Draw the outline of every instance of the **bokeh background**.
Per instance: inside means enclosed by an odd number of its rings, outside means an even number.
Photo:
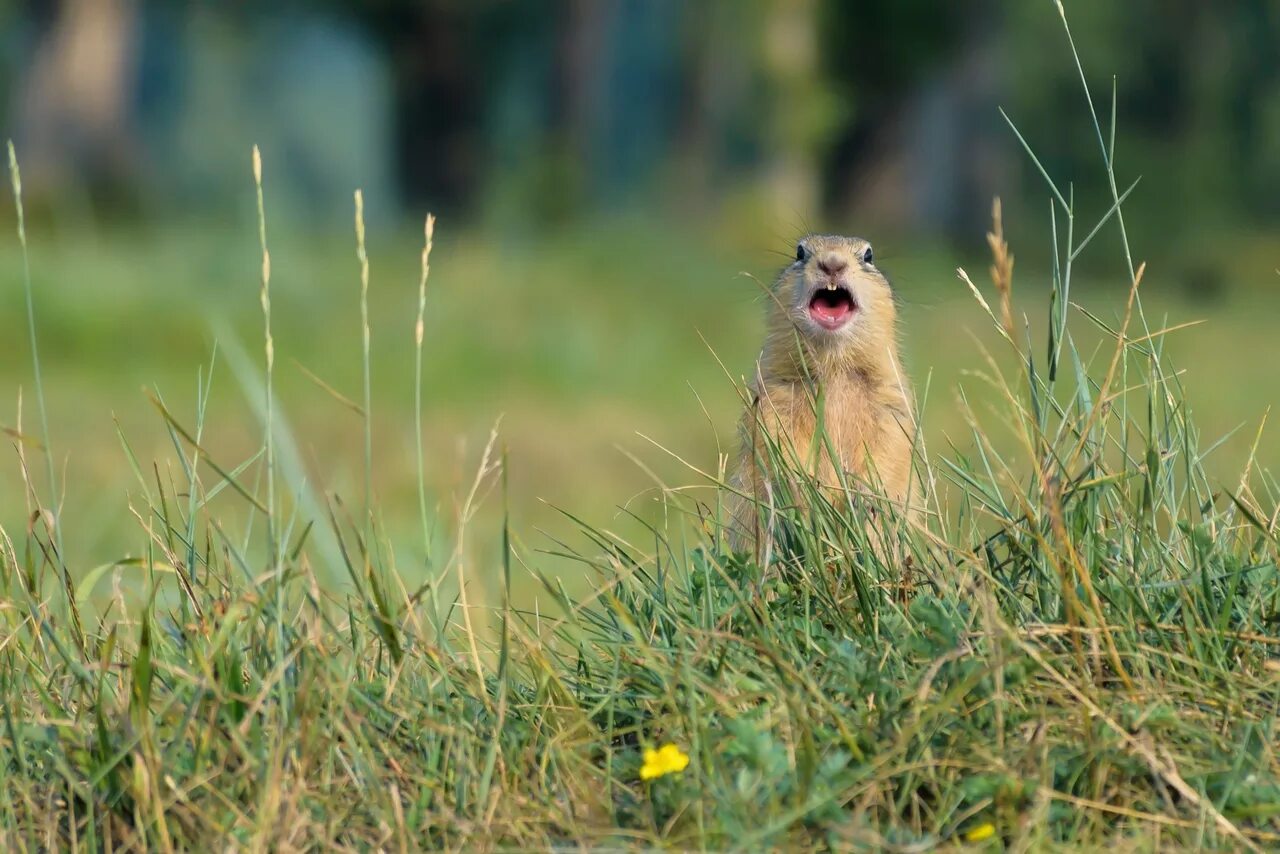
[[[983,347],[997,344],[953,270],[963,264],[983,286],[992,197],[1003,198],[1005,229],[1016,256],[1015,301],[1041,329],[1051,248],[1049,192],[997,109],[1003,106],[1054,178],[1073,189],[1083,230],[1110,207],[1095,134],[1055,5],[1047,0],[860,0],[378,0],[187,2],[176,0],[9,0],[0,4],[0,119],[22,162],[39,334],[68,553],[80,568],[139,551],[145,539],[129,507],[140,491],[121,434],[151,479],[167,480],[177,457],[144,388],[159,393],[178,417],[194,423],[198,377],[218,345],[203,441],[227,468],[259,446],[259,256],[250,146],[263,149],[280,401],[311,486],[358,500],[363,486],[362,421],[335,396],[359,399],[362,365],[351,191],[363,188],[370,230],[376,492],[391,539],[416,542],[412,335],[424,215],[438,214],[426,323],[427,481],[446,535],[495,421],[511,461],[509,506],[517,531],[534,546],[567,530],[558,505],[593,523],[632,531],[619,506],[652,514],[653,486],[701,483],[673,454],[709,471],[732,443],[739,403],[729,377],[748,373],[760,340],[760,290],[808,229],[866,236],[902,297],[907,366],[926,399],[927,438],[934,453],[966,445],[956,389],[962,381],[982,407]],[[1107,122],[1114,74],[1119,123],[1114,146],[1121,182],[1142,177],[1125,210],[1136,256],[1148,262],[1147,311],[1171,324],[1207,320],[1168,339],[1206,436],[1232,435],[1215,453],[1224,479],[1235,476],[1278,389],[1275,332],[1280,299],[1280,9],[1273,0],[1077,0],[1065,3],[1093,94]],[[0,249],[0,426],[34,432],[33,392],[14,207],[5,204]],[[1073,297],[1101,316],[1114,316],[1128,291],[1119,244],[1110,227],[1080,260]],[[0,464],[0,525],[20,533],[27,511],[17,453],[7,450]],[[1264,432],[1258,452],[1264,464],[1280,462],[1280,443]],[[493,509],[475,523],[497,525]]]

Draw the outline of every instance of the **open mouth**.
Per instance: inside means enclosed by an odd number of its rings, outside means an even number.
[[[827,288],[817,291],[810,300],[809,309],[810,316],[816,323],[829,330],[835,330],[846,324],[855,313],[857,306],[850,291],[843,287]]]

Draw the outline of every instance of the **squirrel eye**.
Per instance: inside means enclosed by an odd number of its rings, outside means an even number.
[[[862,262],[869,264],[873,263],[873,253],[872,248],[868,245],[864,250],[861,257]]]
[[[796,260],[802,262],[806,260],[808,256],[808,251],[805,245],[802,243],[797,245],[796,252]]]

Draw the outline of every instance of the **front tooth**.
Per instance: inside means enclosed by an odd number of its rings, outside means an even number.
[[[829,282],[826,289],[833,291],[837,290],[837,285],[833,282]]]

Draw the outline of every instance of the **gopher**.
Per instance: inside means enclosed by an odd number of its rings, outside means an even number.
[[[737,551],[762,550],[758,507],[772,502],[768,487],[781,473],[761,470],[761,461],[767,461],[762,431],[785,449],[793,448],[796,462],[841,501],[837,464],[851,490],[874,491],[902,507],[912,490],[912,452],[916,428],[911,393],[899,362],[895,297],[889,282],[876,266],[871,246],[865,239],[813,234],[799,241],[793,262],[783,269],[767,295],[767,334],[750,391],[750,404],[740,423],[740,445],[729,480],[738,494],[731,500],[730,543]],[[817,400],[822,400],[823,423],[829,440],[815,447]]]

